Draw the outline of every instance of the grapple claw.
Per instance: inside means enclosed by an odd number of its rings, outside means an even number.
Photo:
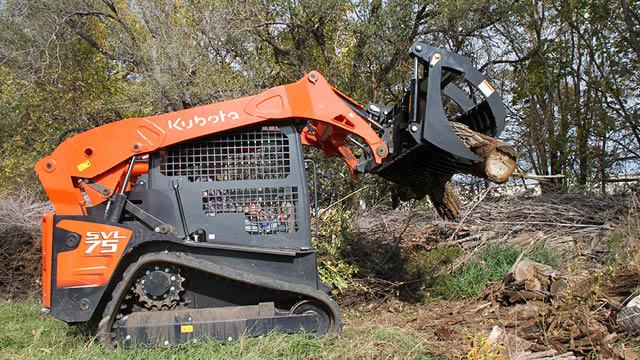
[[[463,123],[475,132],[494,137],[500,134],[504,127],[505,109],[502,99],[485,78],[471,63],[469,58],[438,48],[417,42],[410,48],[410,54],[414,60],[414,77],[411,90],[407,92],[402,102],[391,111],[384,124],[391,134],[386,137],[390,141],[389,148],[394,151],[385,159],[384,163],[372,171],[400,185],[415,185],[429,182],[436,176],[449,175],[461,172],[469,172],[470,166],[483,160],[467,147],[453,129],[451,121]]]

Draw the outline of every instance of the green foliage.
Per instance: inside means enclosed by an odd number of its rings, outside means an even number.
[[[616,231],[612,233],[607,237],[606,241],[607,249],[611,252],[618,250],[625,240],[626,236],[627,235],[623,232]]]
[[[313,241],[316,250],[319,258],[318,264],[319,266],[318,270],[321,280],[328,285],[331,286],[338,292],[345,290],[348,286],[350,281],[358,270],[356,266],[345,261],[344,254],[350,250],[346,244],[345,239],[350,236],[350,222],[352,218],[352,212],[340,207],[331,210],[323,216],[320,228]]]
[[[348,288],[349,282],[357,272],[357,267],[346,262],[345,261],[337,260],[324,259],[320,257],[318,272],[321,280],[326,284],[333,288],[334,293],[338,293],[343,291]]]
[[[551,248],[547,246],[540,246],[535,249],[529,254],[526,257],[534,261],[554,267],[558,266],[559,256],[557,250]]]
[[[57,146],[57,134],[70,127],[90,127],[122,118],[149,115],[252,94],[269,87],[297,80],[306,72],[317,68],[333,84],[361,102],[395,102],[402,96],[412,70],[406,52],[413,41],[420,40],[466,55],[479,67],[491,59],[485,70],[491,83],[499,87],[515,113],[509,138],[528,158],[521,166],[539,173],[563,173],[566,184],[605,179],[608,174],[625,168],[623,158],[636,157],[640,139],[634,99],[639,97],[637,33],[639,5],[632,1],[625,10],[620,3],[601,0],[582,1],[510,0],[431,1],[427,3],[415,0],[390,1],[302,0],[241,1],[219,0],[148,1],[7,0],[0,3],[0,175],[3,184],[34,183],[32,164]],[[324,206],[357,188],[344,166],[334,166],[320,182],[336,196],[321,196]],[[359,198],[375,204],[386,189],[374,180],[365,178],[365,184],[372,184]],[[476,39],[491,39],[490,44]]]
[[[460,248],[456,246],[449,247],[439,246],[434,249],[422,251],[416,254],[412,260],[408,261],[405,267],[406,279],[419,279],[419,287],[415,290],[415,294],[422,298],[423,300],[431,296],[430,290],[433,288],[438,278],[436,274],[444,270],[449,266],[460,256],[462,252]]]
[[[119,67],[110,63],[94,49],[80,41],[74,41],[66,45],[69,53],[62,56],[73,71],[61,73],[55,77],[55,81],[44,81],[40,78],[24,78],[6,66],[0,66],[0,138],[2,142],[0,146],[0,182],[8,185],[1,188],[0,193],[10,191],[15,187],[35,187],[36,183],[33,168],[36,161],[54,149],[59,143],[58,138],[63,131],[72,127],[89,128],[116,119],[130,115],[129,108],[139,106],[141,111],[145,109],[139,85],[128,83],[122,73],[118,73]],[[135,96],[139,102],[131,106],[129,98]]]
[[[355,319],[354,324],[349,324],[340,335],[317,339],[307,334],[288,335],[272,334],[258,338],[245,338],[230,344],[209,343],[189,344],[168,348],[119,349],[106,355],[96,342],[90,337],[78,333],[75,329],[56,319],[43,315],[39,311],[40,306],[34,299],[23,303],[7,302],[0,302],[0,359],[68,359],[72,358],[91,359],[103,359],[108,356],[112,360],[127,359],[308,359],[312,358],[333,359],[396,359],[432,359],[426,346],[422,334],[408,329],[386,324],[377,324],[364,317]],[[354,316],[347,314],[345,320],[349,323]]]
[[[521,251],[516,246],[505,244],[490,244],[480,250],[476,259],[465,265],[462,268],[450,275],[446,275],[436,280],[434,287],[434,293],[449,299],[472,297],[477,295],[486,288],[487,283],[501,280],[506,274],[517,258]]]

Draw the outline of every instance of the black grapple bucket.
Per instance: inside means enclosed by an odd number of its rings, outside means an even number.
[[[466,57],[441,49],[415,42],[411,49],[411,54],[414,59],[414,76],[411,89],[400,104],[390,110],[383,125],[386,129],[385,137],[391,154],[373,172],[401,186],[413,186],[431,182],[434,177],[442,178],[457,173],[469,173],[474,163],[483,160],[468,148],[456,134],[451,124],[452,120],[466,125],[472,130],[495,138],[504,129],[505,108],[501,97]]]

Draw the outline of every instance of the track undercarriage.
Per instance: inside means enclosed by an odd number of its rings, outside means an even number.
[[[339,331],[341,324],[338,306],[324,293],[306,286],[280,282],[205,262],[182,253],[147,253],[126,270],[120,283],[116,286],[112,298],[106,306],[98,328],[98,338],[103,346],[111,348],[119,344],[128,347],[144,344],[153,346],[181,344],[194,340],[234,341],[243,336],[258,336],[272,332],[293,333],[304,331],[317,336]],[[247,297],[247,304],[260,299],[255,305],[248,304],[238,305],[239,299],[233,295],[239,291],[252,294],[252,301]],[[206,288],[193,288],[199,282],[205,282],[210,285]]]

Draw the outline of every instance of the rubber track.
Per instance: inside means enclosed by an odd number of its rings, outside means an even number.
[[[96,337],[104,349],[112,349],[116,346],[111,336],[111,329],[121,303],[134,280],[134,275],[146,264],[161,262],[190,268],[235,281],[269,289],[300,295],[308,299],[317,301],[324,305],[332,317],[332,323],[328,333],[336,333],[340,331],[342,326],[339,306],[325,293],[311,287],[286,282],[237,270],[232,268],[196,258],[180,252],[173,253],[163,252],[145,254],[129,266],[123,274],[122,279],[117,285],[112,293],[112,297],[106,306],[99,323]]]

